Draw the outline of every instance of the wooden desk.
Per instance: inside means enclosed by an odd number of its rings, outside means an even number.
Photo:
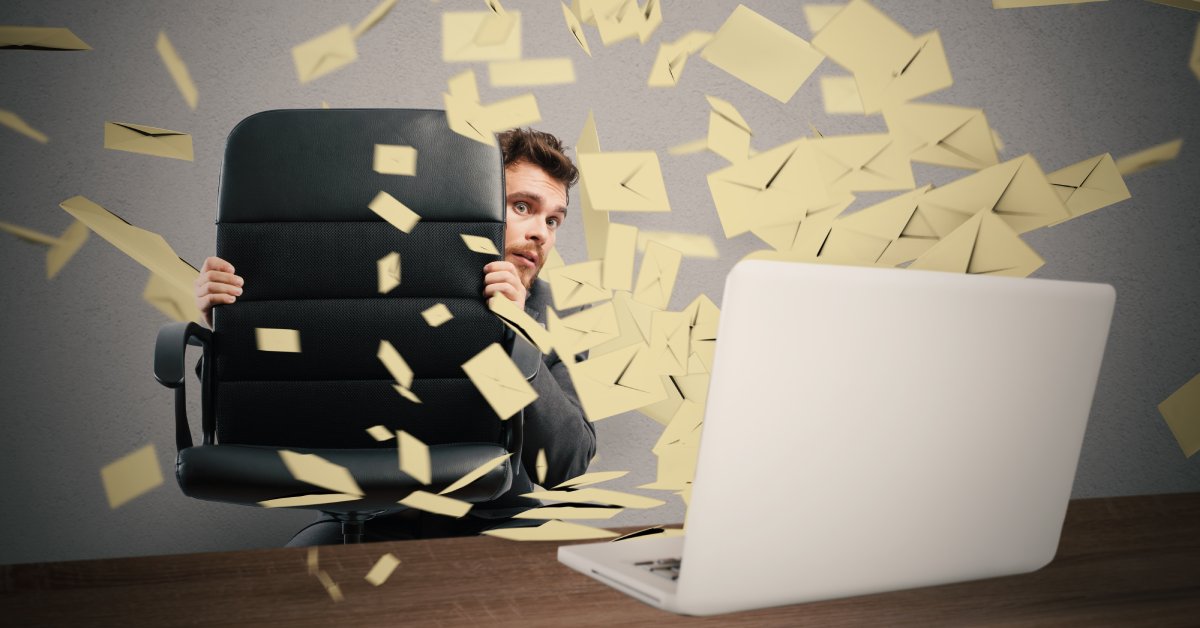
[[[556,563],[556,543],[515,543],[487,537],[323,547],[319,563],[341,587],[346,601],[335,603],[305,567],[306,549],[283,549],[6,566],[0,566],[0,622],[12,626],[41,625],[87,626],[250,625],[273,623],[292,626],[501,625],[528,626],[686,624],[723,626],[960,625],[971,624],[1200,626],[1200,493],[1082,500],[1071,502],[1058,555],[1048,567],[1032,574],[704,618],[682,617],[654,609]],[[403,561],[385,585],[376,588],[361,579],[379,556],[389,550]]]

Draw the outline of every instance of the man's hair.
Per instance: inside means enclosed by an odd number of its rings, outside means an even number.
[[[527,128],[514,128],[498,134],[499,143],[503,156],[503,164],[505,168],[520,162],[527,162],[542,169],[553,179],[563,184],[566,190],[579,179],[579,170],[565,153],[566,148],[562,142],[552,134]]]

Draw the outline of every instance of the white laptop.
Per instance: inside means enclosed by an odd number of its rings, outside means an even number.
[[[559,547],[559,561],[649,604],[679,613],[706,615],[1029,572],[1046,565],[1055,555],[1108,334],[1115,296],[1111,285],[755,260],[737,263],[727,279],[697,467],[683,538],[648,537]]]

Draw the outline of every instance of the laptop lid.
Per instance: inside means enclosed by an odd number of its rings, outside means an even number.
[[[1110,285],[754,260],[736,264],[727,279],[694,488],[688,512],[677,603],[684,613],[708,614],[1032,571],[1046,564],[1055,554],[1116,297]]]

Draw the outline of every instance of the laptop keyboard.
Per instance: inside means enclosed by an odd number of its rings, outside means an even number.
[[[640,561],[633,564],[651,573],[672,581],[677,581],[680,572],[681,562],[680,558],[661,558],[663,559]]]

